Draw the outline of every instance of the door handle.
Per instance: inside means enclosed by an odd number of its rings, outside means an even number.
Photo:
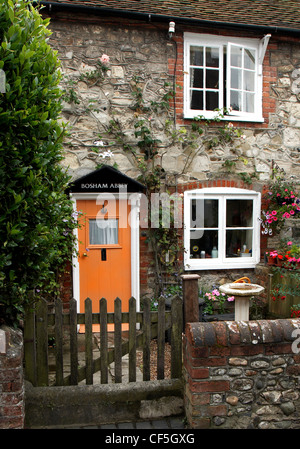
[[[107,249],[103,248],[101,250],[101,259],[102,261],[106,261],[107,260],[106,255],[106,250]]]

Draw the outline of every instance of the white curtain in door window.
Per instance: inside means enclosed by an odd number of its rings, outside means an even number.
[[[118,244],[118,219],[89,219],[89,243],[92,245],[101,245]]]

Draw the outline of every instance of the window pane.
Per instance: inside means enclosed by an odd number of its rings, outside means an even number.
[[[208,47],[206,49],[206,67],[219,67],[219,50],[218,48]]]
[[[252,237],[253,231],[249,229],[245,230],[226,230],[226,258],[233,257],[250,257],[252,254]]]
[[[195,66],[203,66],[203,47],[190,46],[190,65]]]
[[[226,227],[253,227],[253,200],[243,200],[237,199],[235,200],[227,200],[226,208]]]
[[[190,258],[209,258],[216,255],[212,252],[214,248],[218,248],[218,230],[194,230],[196,231],[190,230]]]
[[[254,93],[245,93],[244,96],[245,111],[251,113],[255,112],[254,111],[254,102],[255,100]]]
[[[255,68],[255,51],[253,50],[245,49],[244,56],[244,66],[247,70],[248,69],[254,70]]]
[[[209,88],[218,89],[219,87],[219,71],[217,70],[207,70],[206,73],[206,87]]]
[[[217,199],[196,199],[198,200],[193,199],[191,202],[191,207],[190,228],[218,228],[218,223],[219,205]]]
[[[219,94],[218,92],[214,92],[206,91],[206,110],[208,110],[213,111],[219,107]]]
[[[203,88],[203,69],[194,69],[192,68],[190,72],[190,87],[201,88]]]
[[[232,46],[231,49],[231,58],[230,65],[234,67],[242,67],[242,54],[243,48],[241,47]]]
[[[231,90],[230,93],[230,107],[235,111],[241,111],[242,109],[242,97],[240,92],[238,91]]]
[[[101,220],[93,219],[89,219],[89,243],[92,245],[101,245],[114,244],[118,244],[118,219],[99,219]]]
[[[199,91],[191,90],[190,93],[190,108],[192,109],[196,109],[203,110],[203,91]]]
[[[242,71],[239,69],[231,69],[231,87],[234,89],[241,89],[242,87]]]
[[[244,90],[254,92],[255,88],[255,76],[254,72],[246,71],[244,73]],[[232,87],[234,87],[233,85]]]

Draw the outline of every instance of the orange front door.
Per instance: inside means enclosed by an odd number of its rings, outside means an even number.
[[[99,302],[100,298],[106,298],[108,312],[114,312],[114,301],[117,296],[122,300],[122,311],[127,313],[129,300],[131,293],[131,234],[127,218],[130,211],[130,206],[126,200],[116,200],[111,208],[107,201],[85,200],[77,200],[77,210],[83,213],[81,222],[83,226],[78,230],[79,252],[80,309],[80,313],[84,313],[84,301],[88,296],[92,301],[92,313],[99,312]]]

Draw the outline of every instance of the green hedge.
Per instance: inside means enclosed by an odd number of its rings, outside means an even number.
[[[0,94],[0,299],[2,319],[15,321],[32,298],[37,299],[37,294],[52,293],[57,287],[57,274],[69,257],[74,245],[73,228],[77,226],[77,221],[72,212],[72,205],[65,192],[69,179],[60,164],[62,157],[62,141],[64,133],[64,125],[60,123],[61,100],[59,60],[47,41],[49,37],[48,20],[43,20],[38,10],[32,7],[29,0],[0,0],[0,69],[5,78],[5,91]]]

